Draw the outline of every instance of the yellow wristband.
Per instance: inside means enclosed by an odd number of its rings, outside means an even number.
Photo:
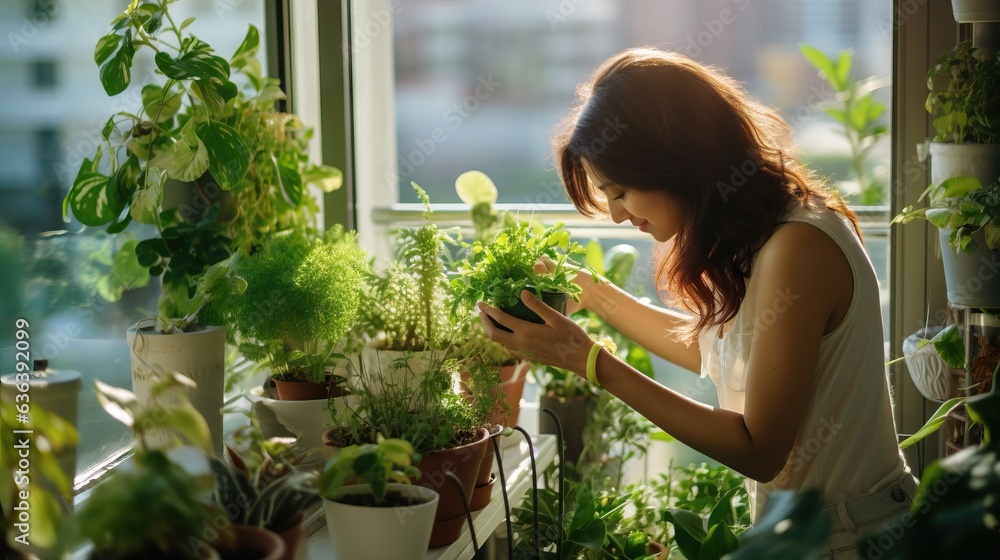
[[[586,369],[586,375],[589,382],[597,387],[601,387],[596,374],[596,366],[597,358],[601,350],[605,346],[600,342],[594,342],[589,352]]]

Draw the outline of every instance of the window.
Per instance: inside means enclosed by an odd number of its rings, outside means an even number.
[[[803,0],[729,0],[657,2],[638,0],[571,2],[555,0],[454,1],[440,0],[358,0],[351,2],[358,226],[367,249],[388,255],[387,233],[396,225],[420,219],[411,180],[425,189],[437,206],[435,220],[442,223],[465,220],[453,187],[456,176],[469,168],[483,170],[498,184],[499,202],[550,221],[565,220],[579,239],[600,238],[605,249],[624,240],[648,256],[648,243],[626,228],[583,220],[568,206],[549,155],[550,133],[572,104],[576,88],[603,59],[627,47],[649,45],[676,50],[723,70],[764,103],[778,108],[792,126],[802,157],[830,183],[852,193],[850,148],[836,122],[817,106],[836,97],[799,50],[799,44],[810,44],[830,56],[853,49],[852,78],[881,77],[885,86],[891,73],[893,24],[891,2]],[[879,206],[859,208],[866,244],[881,282],[885,333],[889,335],[888,201]],[[692,382],[689,376],[660,361],[657,376],[696,398],[709,401],[715,397],[711,384]],[[888,185],[889,140],[885,136],[873,149],[867,170]],[[650,264],[635,273],[646,295],[656,301]],[[889,106],[890,87],[875,90],[875,99]]]
[[[0,372],[12,371],[14,362],[14,318],[23,317],[29,321],[33,358],[48,358],[51,369],[79,370],[84,379],[78,414],[82,447],[78,451],[78,483],[83,483],[88,471],[115,455],[130,443],[128,430],[101,410],[93,393],[93,380],[97,378],[114,385],[131,388],[130,360],[124,334],[129,325],[154,314],[158,290],[155,279],[148,288],[126,292],[119,301],[110,304],[96,290],[121,239],[107,235],[102,228],[82,228],[78,222],[63,223],[60,208],[83,158],[93,156],[107,115],[133,104],[152,60],[148,52],[137,54],[133,70],[134,84],[118,98],[108,98],[102,88],[93,58],[94,44],[126,5],[119,1],[59,2],[38,0],[28,10],[0,9],[0,18],[12,47],[0,53],[0,65],[22,79],[3,82],[0,87],[5,103],[0,106],[0,212],[0,268],[3,272],[0,335]],[[189,16],[198,18],[188,29],[211,44],[222,56],[230,57],[244,37],[249,23],[264,31],[264,1],[223,0],[203,3],[190,0],[170,5],[178,24]],[[37,96],[37,87],[46,87],[45,96]],[[64,69],[57,79],[55,69]]]

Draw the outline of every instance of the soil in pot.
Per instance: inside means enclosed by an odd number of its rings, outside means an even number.
[[[397,491],[387,491],[384,498],[380,503],[373,494],[351,494],[340,497],[333,501],[344,504],[367,507],[405,507],[419,505],[427,502],[427,500],[406,496]]]
[[[527,307],[522,301],[518,300],[514,306],[508,307],[500,306],[499,309],[504,312],[517,318],[538,324],[544,323],[544,320],[536,313]],[[565,315],[568,302],[572,296],[568,293],[564,292],[547,292],[543,291],[540,299],[546,304],[560,313]],[[490,318],[498,328],[507,332],[514,332],[491,317]]]

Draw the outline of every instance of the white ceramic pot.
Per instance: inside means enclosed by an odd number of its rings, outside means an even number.
[[[941,142],[931,142],[929,149],[931,164],[931,182],[936,185],[951,177],[960,176],[969,176],[976,177],[985,186],[996,180],[1000,175],[1000,144],[949,143]]]
[[[133,391],[140,403],[148,403],[154,380],[153,374],[176,371],[197,382],[197,389],[192,391],[190,397],[191,403],[205,419],[211,432],[216,453],[221,453],[223,444],[223,419],[222,414],[225,371],[225,328],[220,326],[202,326],[194,325],[189,332],[170,334],[159,334],[151,327],[130,327],[127,332],[127,339],[131,354]]]
[[[979,22],[993,22],[1000,21],[1000,4],[995,0],[951,0],[954,18],[958,23]]]
[[[259,387],[244,393],[260,423],[263,436],[267,438],[274,437],[296,437],[296,442],[293,450],[297,453],[304,453],[317,448],[326,458],[334,451],[322,444],[322,434],[333,426],[330,408],[332,405],[334,415],[348,406],[356,405],[356,397],[352,395],[330,399],[324,399],[297,401],[286,401],[265,397]]]
[[[922,329],[904,339],[902,347],[906,365],[912,380],[920,393],[927,399],[938,402],[944,402],[948,397],[948,367],[938,354],[932,344],[928,344],[918,349],[920,339],[932,339],[943,327],[932,327]]]
[[[333,556],[338,560],[382,559],[407,560],[423,560],[426,556],[439,498],[438,494],[432,490],[417,485],[387,484],[387,492],[397,491],[405,496],[424,500],[424,503],[413,506],[391,507],[368,507],[344,504],[328,499],[323,500]],[[342,488],[338,495],[358,494],[370,492],[369,485],[356,485]]]

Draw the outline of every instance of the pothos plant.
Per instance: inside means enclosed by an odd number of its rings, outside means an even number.
[[[970,253],[978,246],[972,235],[982,229],[988,247],[995,251],[1000,249],[1000,177],[985,188],[977,178],[968,176],[955,176],[927,188],[918,200],[929,199],[929,206],[924,208],[906,207],[893,219],[892,223],[907,223],[915,219],[924,219],[940,229],[949,231],[948,245],[956,254],[960,252]]]
[[[338,499],[337,490],[351,482],[368,484],[371,490],[372,505],[381,505],[386,503],[387,483],[409,484],[412,478],[418,478],[421,474],[415,465],[420,460],[420,456],[414,452],[413,446],[406,440],[395,438],[384,438],[379,436],[376,443],[349,446],[338,451],[326,464],[317,484],[320,495],[329,499]]]
[[[213,264],[224,260],[238,248],[247,248],[269,233],[290,229],[313,233],[318,205],[306,187],[313,184],[328,192],[341,186],[341,173],[332,167],[310,163],[305,150],[312,132],[294,115],[275,111],[275,102],[285,97],[277,81],[261,74],[258,30],[252,26],[230,59],[217,55],[211,45],[187,31],[194,18],[177,23],[168,8],[175,0],[132,1],[96,44],[94,57],[105,92],[112,97],[126,92],[132,82],[133,61],[140,52],[149,51],[155,69],[135,97],[122,101],[127,108],[110,116],[101,130],[104,142],[81,166],[63,205],[64,216],[71,212],[85,226],[104,227],[112,234],[123,232],[134,222],[152,227],[157,232],[152,238],[121,246],[128,258],[116,259],[111,275],[130,274],[130,285],[144,285],[148,276],[133,274],[138,265],[152,276],[162,276],[163,288],[158,307],[160,315],[179,316],[194,293],[198,278]],[[174,208],[164,202],[171,193],[187,200]]]

